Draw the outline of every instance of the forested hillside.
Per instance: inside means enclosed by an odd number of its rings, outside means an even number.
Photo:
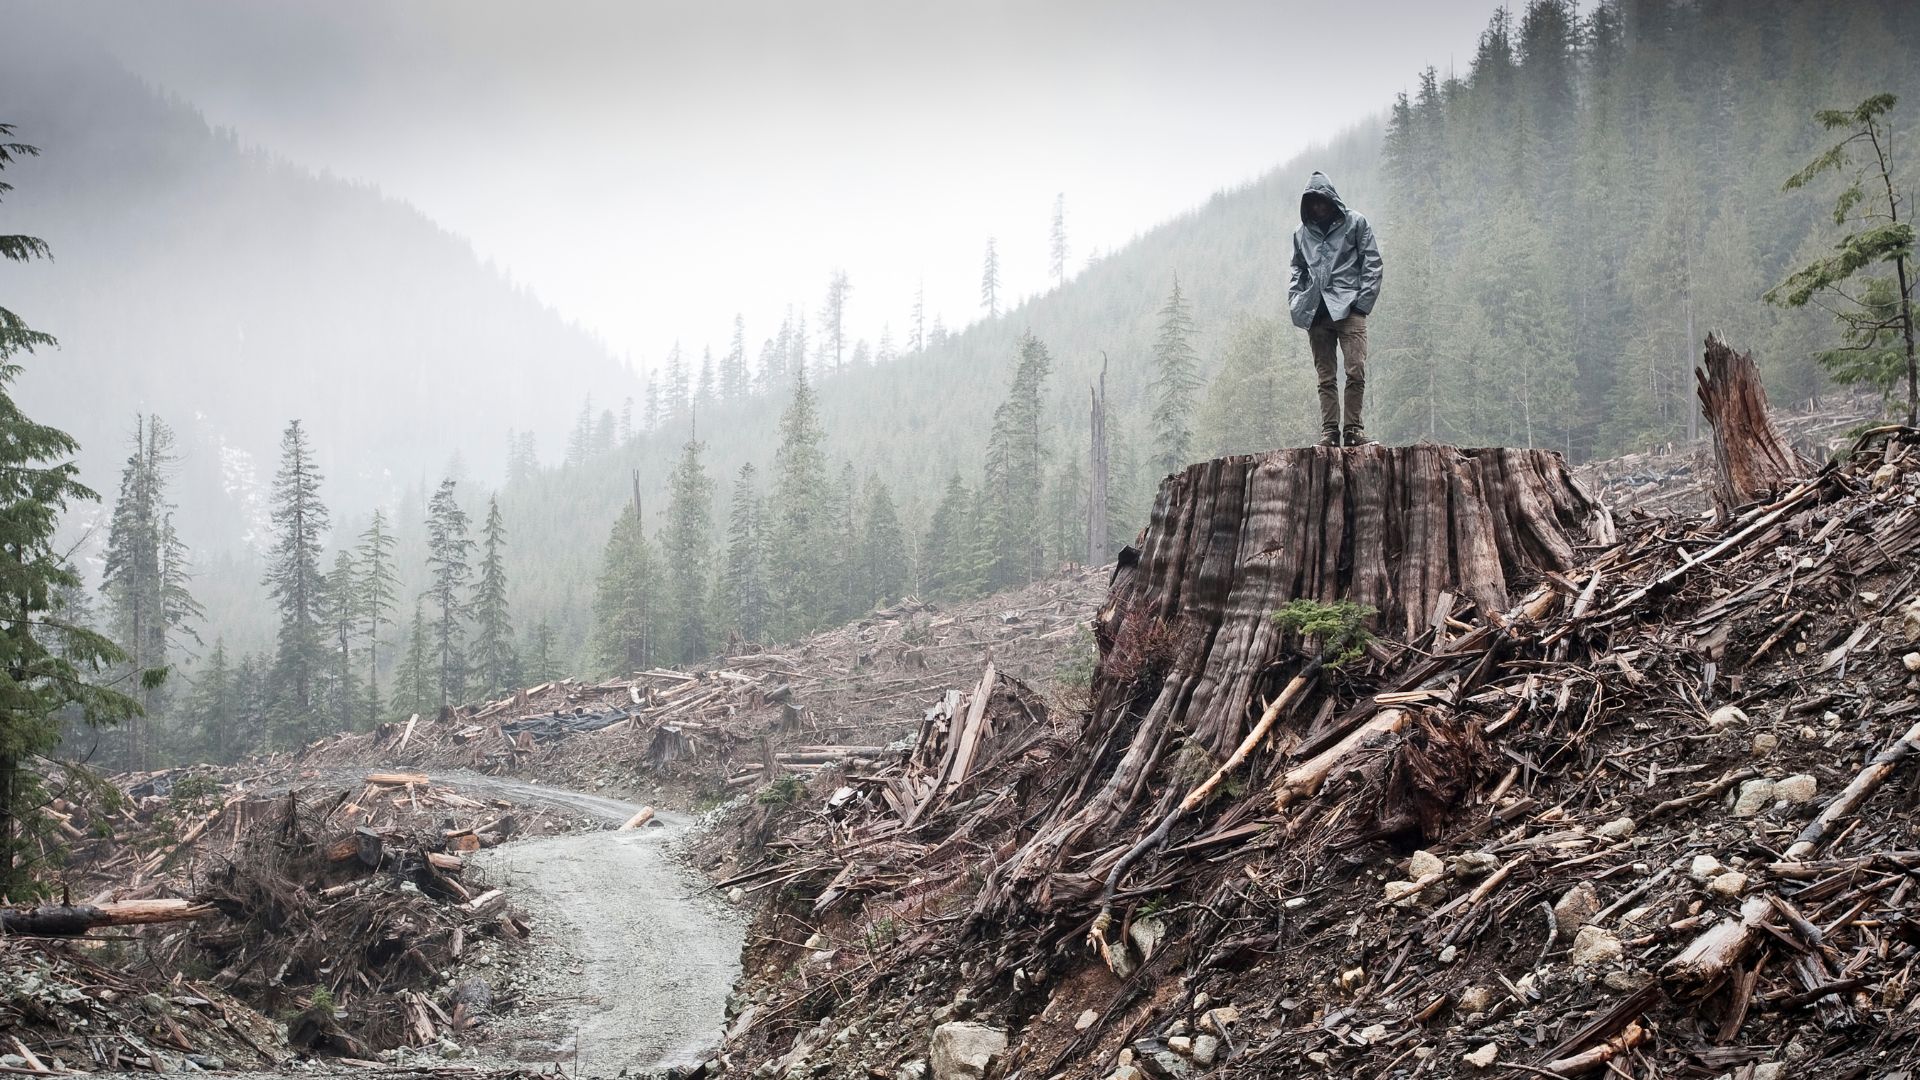
[[[1831,140],[1812,115],[1887,90],[1907,97],[1893,118],[1903,134],[1920,104],[1915,21],[1893,0],[1819,6],[1624,0],[1582,14],[1558,0],[1496,15],[1466,70],[1408,72],[1408,93],[1380,115],[1112,251],[1063,270],[1054,289],[1006,309],[990,253],[977,318],[952,333],[921,309],[899,312],[878,342],[844,340],[845,278],[800,285],[782,326],[692,327],[631,403],[604,390],[605,357],[472,263],[464,248],[402,208],[233,150],[180,107],[125,111],[133,96],[64,107],[132,116],[120,136],[49,148],[41,190],[19,208],[48,217],[54,250],[92,275],[35,283],[20,306],[67,339],[61,392],[78,396],[90,358],[136,349],[238,385],[263,363],[314,373],[257,399],[212,430],[255,447],[300,417],[300,468],[317,468],[332,525],[291,546],[284,481],[269,513],[264,462],[252,486],[228,482],[229,513],[246,500],[261,546],[185,541],[178,564],[206,613],[182,616],[180,640],[143,655],[193,669],[193,688],[168,691],[177,730],[206,744],[217,728],[291,740],[333,723],[359,723],[562,673],[597,673],[789,638],[914,592],[937,600],[982,594],[1088,558],[1090,391],[1104,370],[1112,523],[1102,560],[1140,528],[1160,476],[1200,457],[1305,442],[1318,428],[1304,335],[1284,320],[1290,241],[1306,176],[1322,169],[1377,227],[1388,269],[1372,330],[1370,425],[1379,439],[1552,447],[1578,460],[1687,438],[1695,425],[1690,368],[1709,327],[1758,354],[1776,402],[1800,401],[1830,386],[1812,357],[1838,338],[1824,312],[1770,308],[1760,294],[1833,242],[1832,190],[1781,191],[1782,182]],[[153,220],[76,221],[58,211],[77,185],[111,185],[115,153],[205,161],[175,146],[224,148],[228,165],[180,185]],[[191,305],[156,276],[125,280],[91,253],[109,237],[165,233],[194,285]],[[495,502],[473,477],[418,470],[472,439],[508,468]],[[134,537],[155,569],[136,585],[163,603],[174,533],[161,512]],[[407,235],[445,264],[360,260],[351,242],[374,233]],[[156,363],[115,410],[191,399],[187,379]],[[320,599],[300,614],[266,600],[266,570],[308,582]],[[92,446],[124,449],[132,418],[94,409]],[[262,343],[246,329],[260,310],[314,332]],[[274,275],[282,248],[334,275],[311,284]],[[409,462],[375,491],[357,469],[381,460]],[[179,416],[185,458],[205,420]],[[88,128],[45,104],[53,131]],[[290,671],[315,681],[290,695]]]

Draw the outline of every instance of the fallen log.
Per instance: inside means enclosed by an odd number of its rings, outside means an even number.
[[[1722,919],[1697,937],[1680,953],[1660,969],[1661,978],[1680,989],[1698,994],[1710,993],[1741,960],[1762,934],[1762,923],[1773,906],[1767,894],[1762,893],[1749,897],[1742,905],[1739,916]]]
[[[626,821],[618,827],[617,831],[626,831],[636,829],[650,821],[655,815],[655,809],[649,806],[641,809]]]
[[[1850,818],[1862,803],[1878,789],[1895,770],[1898,764],[1920,746],[1920,723],[1916,723],[1894,744],[1875,756],[1854,778],[1799,834],[1789,852],[1790,858],[1802,858],[1820,845],[1838,822]]]
[[[183,899],[147,899],[104,903],[96,905],[44,905],[30,909],[0,909],[0,929],[9,934],[33,936],[74,937],[96,927],[134,925],[199,919],[215,912],[214,905]]]
[[[365,778],[365,782],[372,785],[391,786],[417,785],[426,786],[431,782],[428,774],[416,772],[369,772]]]

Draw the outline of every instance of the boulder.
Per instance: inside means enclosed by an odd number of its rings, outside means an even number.
[[[952,1021],[941,1025],[934,1030],[930,1045],[928,1059],[931,1080],[984,1080],[991,1060],[1005,1051],[1009,1039],[1004,1031],[974,1022]]]

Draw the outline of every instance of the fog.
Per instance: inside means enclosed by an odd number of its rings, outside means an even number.
[[[845,268],[852,283],[849,338],[877,338],[885,321],[898,333],[923,278],[929,311],[954,328],[977,317],[983,245],[995,236],[1008,297],[1048,288],[1047,240],[1055,196],[1064,192],[1072,267],[1382,108],[1421,66],[1466,63],[1492,2],[1321,4],[1294,2],[825,3],[389,2],[9,2],[0,10],[52,15],[253,146],[378,188],[419,208],[638,366],[655,366],[673,344],[724,347],[735,311],[745,313],[750,343],[769,335],[789,302],[811,318],[833,268]]]

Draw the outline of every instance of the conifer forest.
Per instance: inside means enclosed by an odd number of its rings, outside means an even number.
[[[695,5],[373,4],[0,0],[0,391],[0,896],[16,902],[68,892],[92,789],[190,767],[372,769],[367,744],[418,774],[455,765],[512,777],[550,729],[484,727],[539,701],[549,725],[611,707],[637,732],[645,710],[692,701],[643,751],[663,776],[729,734],[714,788],[675,788],[688,811],[742,796],[784,856],[770,901],[813,911],[904,886],[835,845],[931,860],[980,844],[951,932],[1039,935],[991,962],[1031,992],[1037,956],[1094,955],[1121,980],[1167,978],[1140,928],[1229,909],[1226,885],[1203,900],[1172,854],[1254,835],[1268,810],[1232,810],[1270,753],[1331,753],[1361,698],[1412,716],[1382,736],[1422,748],[1388,786],[1443,774],[1501,804],[1496,831],[1559,801],[1570,821],[1601,798],[1553,793],[1541,748],[1479,752],[1557,700],[1564,725],[1629,646],[1577,678],[1555,667],[1650,598],[1690,596],[1678,575],[1722,551],[1679,525],[1636,548],[1655,486],[1697,478],[1701,523],[1771,528],[1757,509],[1885,491],[1916,420],[1914,224],[1920,167],[1920,10],[1907,0],[1533,0],[1446,2],[949,5]],[[1377,241],[1384,282],[1350,309],[1365,318],[1365,436],[1383,447],[1377,472],[1313,472],[1328,420],[1298,296],[1316,172]],[[1341,991],[1355,1027],[1296,1061],[1281,1041],[1237,1047],[1203,1000],[1175,1028],[1141,1019],[1089,1077],[1191,1076],[1240,1053],[1247,1075],[1416,1075],[1361,1029],[1372,990]],[[941,1041],[850,1077],[1073,1076],[1111,1016],[1040,1046],[1013,1006],[947,1004],[928,1024],[1001,1032],[983,1072]],[[1759,717],[1760,658],[1882,647],[1793,615],[1795,577],[1756,646],[1713,641],[1673,709]],[[825,1014],[778,980],[755,991],[759,1016],[689,1075],[805,1075],[794,1062],[855,1059],[794,1031]],[[1730,459],[1711,335],[1763,386],[1790,479],[1761,493],[1707,480]],[[1814,947],[1786,990],[1742,952],[1732,982],[1762,1011],[1856,1009],[1870,944]],[[1596,1014],[1594,1035],[1524,1035],[1537,1075],[1653,1059],[1682,1039]],[[1398,907],[1479,915],[1478,883],[1553,869],[1516,849],[1409,871]],[[1320,563],[1275,538],[1299,510],[1238,456],[1276,453],[1305,500],[1358,505]],[[1729,566],[1689,648],[1770,569],[1818,577],[1863,525]],[[848,756],[906,773],[798,824],[783,811],[834,792],[759,784]],[[342,974],[328,994],[383,994],[402,1042],[465,1037],[450,1001]],[[1055,730],[983,793],[965,786],[982,714],[993,738],[1037,711]],[[386,1030],[303,989],[280,1020],[299,1014],[368,1057]],[[1491,645],[1477,667],[1448,657],[1474,634],[1558,620],[1532,669]],[[1545,877],[1511,921],[1558,917],[1540,956],[1592,942]],[[1840,867],[1759,838],[1744,861],[1820,881]],[[1779,906],[1763,917],[1779,972],[1791,937],[1845,932]],[[1433,711],[1508,700],[1516,702],[1452,743]],[[873,964],[912,935],[872,916],[853,940]],[[1888,558],[1907,585],[1870,588],[1873,619],[1897,620],[1916,563]],[[1542,579],[1577,606],[1500,619]],[[831,993],[885,1011],[871,979],[832,974]],[[1846,881],[1915,868],[1895,841]],[[1407,819],[1358,830],[1361,846],[1441,813],[1416,798]],[[893,709],[895,728],[818,728],[863,708]],[[716,896],[772,879],[732,854]],[[1772,1076],[1730,1053],[1684,1075]],[[1275,771],[1276,814],[1320,790]],[[784,710],[758,741],[724,727],[759,709]],[[1848,716],[1843,689],[1780,717]],[[1385,675],[1405,648],[1427,657],[1426,682]],[[1591,715],[1672,674],[1645,667]],[[1741,798],[1758,764],[1690,804]],[[205,971],[240,972],[246,947],[226,941]],[[1485,538],[1445,520],[1491,502]],[[1420,470],[1458,446],[1452,489]],[[1662,784],[1704,784],[1723,771],[1679,765]],[[1075,793],[1035,793],[1053,768],[1079,777]],[[749,931],[746,976],[780,940]],[[1442,1043],[1448,1076],[1479,1042]],[[1733,1045],[1746,1004],[1712,1021]],[[1208,965],[1240,940],[1213,926]],[[1285,565],[1264,593],[1240,575]],[[809,843],[846,859],[801,867]]]

